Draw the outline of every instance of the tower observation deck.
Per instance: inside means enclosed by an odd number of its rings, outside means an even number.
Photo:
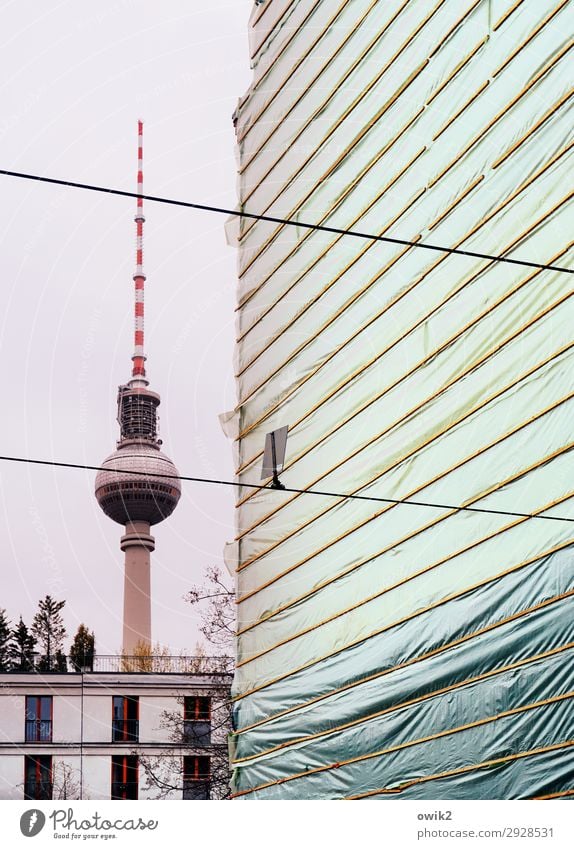
[[[177,505],[181,492],[177,469],[169,458],[160,450],[161,442],[157,435],[157,408],[160,402],[160,395],[144,388],[127,385],[118,388],[118,417],[121,437],[114,452],[102,464],[105,470],[98,473],[96,480],[96,496],[103,511],[116,522],[123,525],[136,521],[144,521],[151,525],[161,522],[171,514]]]

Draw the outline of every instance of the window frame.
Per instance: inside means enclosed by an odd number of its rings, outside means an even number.
[[[139,758],[137,755],[126,754],[122,755],[111,755],[111,762],[110,787],[110,799],[114,800],[131,801],[139,799]],[[121,769],[121,781],[118,782],[114,780],[114,769],[118,767]],[[118,795],[117,790],[114,796],[114,787],[124,787],[124,795]],[[128,777],[128,770],[132,768],[134,778],[130,781]],[[133,788],[135,795],[129,795],[128,790],[129,787]],[[129,760],[133,758],[133,762],[130,766]]]
[[[24,755],[24,799],[40,801],[43,800],[52,800],[53,796],[53,755]],[[48,775],[48,779],[49,795],[38,794],[38,787],[43,787],[47,784],[42,779],[42,767],[47,767]],[[34,764],[34,780],[33,782],[34,792],[32,795],[29,791],[31,785],[29,779],[29,765]]]
[[[184,720],[191,721],[205,721],[211,723],[212,717],[212,698],[208,695],[190,695],[188,696],[184,696]],[[201,711],[201,703],[203,702],[207,704],[207,711]],[[194,709],[190,712],[188,708],[189,704],[193,699]]]
[[[211,696],[201,695],[184,696],[183,727],[183,739],[185,744],[192,747],[203,748],[210,747],[212,743],[211,737],[212,733],[212,700]]]
[[[24,738],[25,742],[44,743],[52,743],[53,739],[53,714],[54,700],[52,695],[26,695],[25,707],[24,732]],[[42,700],[49,700],[49,719],[42,719]],[[47,735],[42,737],[42,725],[47,722]],[[34,712],[34,717],[31,716],[32,712],[30,706],[33,701],[35,703]],[[34,733],[28,733],[33,729]]]
[[[182,768],[183,782],[183,800],[211,800],[212,775],[211,764],[211,758],[207,755],[183,755],[183,770]],[[205,794],[190,799],[186,797],[186,792],[189,792],[193,787],[197,791],[203,790]],[[202,773],[200,761],[207,764],[207,770]],[[189,770],[190,761],[193,763],[193,769]]]
[[[112,695],[112,715],[111,734],[113,743],[135,743],[139,742],[139,696],[128,696]],[[117,718],[115,715],[116,700],[122,699],[121,718]],[[130,704],[135,706],[135,716],[129,716],[130,711],[129,708]],[[130,731],[130,723],[133,723],[133,730]]]

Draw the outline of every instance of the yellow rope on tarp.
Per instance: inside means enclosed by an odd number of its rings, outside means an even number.
[[[546,747],[542,747],[512,755],[502,757],[450,771],[427,776],[413,780],[402,785],[395,789],[387,789],[383,788],[365,793],[347,797],[348,800],[355,800],[381,794],[398,794],[412,786],[443,778],[467,773],[481,769],[488,768],[514,761],[574,746],[574,740]]]
[[[553,704],[559,703],[574,698],[574,690],[570,692],[516,708],[460,726],[373,752],[318,767],[268,782],[233,794],[234,798],[311,775],[330,771],[334,769],[393,753],[417,745],[439,739],[479,727],[513,716]],[[385,792],[399,792],[414,784],[421,783],[441,777],[460,773],[496,763],[517,759],[520,755],[512,755],[485,762],[478,766],[474,765],[413,780],[391,791],[380,789],[347,798],[354,799]],[[560,744],[556,744],[555,749],[574,744],[574,740]]]
[[[339,580],[379,557],[441,523],[457,512],[453,510],[390,544],[384,548],[353,564],[330,578],[316,584],[306,592],[271,610],[257,620],[237,630],[237,637],[268,621],[277,615],[304,601]],[[520,517],[488,534],[413,573],[374,593],[342,611],[342,613],[347,613],[423,575],[461,555],[504,533],[529,519],[525,517]],[[522,476],[550,462],[568,452],[574,447],[573,441],[562,448],[550,453],[537,463],[533,464],[464,505],[468,506],[507,485]],[[574,490],[570,490],[567,494],[547,503],[533,512],[531,516],[539,515],[568,500],[574,496]],[[333,616],[321,621],[326,622],[337,617]]]
[[[404,708],[430,700],[436,697],[491,678],[496,676],[554,656],[570,649],[574,648],[574,641],[542,653],[537,654],[516,662],[491,670],[487,672],[430,692],[425,694],[391,706],[376,712],[339,725],[333,726],[321,731],[301,737],[292,739],[268,749],[262,750],[248,756],[234,760],[231,766],[236,767],[278,751],[339,732],[395,712]],[[562,599],[574,595],[574,590],[561,596]]]
[[[369,675],[329,691],[304,702],[300,702],[292,707],[263,718],[234,732],[235,736],[239,735],[289,714],[322,701],[330,697],[355,688],[399,670],[407,668],[417,663],[433,658],[474,639],[490,632],[505,625],[530,615],[574,595],[574,590],[558,595],[488,625],[471,633],[408,660],[404,662]]]
[[[534,800],[548,800],[567,796],[574,795],[574,789],[567,789],[567,790],[545,795],[541,796],[531,797],[533,801]]]
[[[232,700],[235,702],[280,681],[285,679],[318,663],[364,642],[368,639],[383,633],[393,627],[432,609],[436,609],[451,601],[463,596],[476,589],[494,582],[527,566],[566,548],[573,544],[574,539],[570,539],[516,565],[498,574],[444,598],[424,608],[417,611],[413,614],[392,624],[361,637],[346,645],[338,648],[334,651],[329,652],[264,683],[250,689],[237,696]]]

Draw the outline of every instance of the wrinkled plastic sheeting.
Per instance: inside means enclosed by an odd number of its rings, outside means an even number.
[[[237,538],[226,558],[237,570],[239,634],[235,684],[234,788],[240,798],[514,798],[558,796],[574,786],[574,524],[526,516],[574,517],[573,444],[574,298],[569,274],[246,220],[239,226],[238,405],[234,421],[238,485],[257,479],[266,433],[289,422],[288,450],[282,481],[288,486],[437,504],[409,506],[238,487]],[[568,112],[572,67],[567,51],[573,16],[568,2],[407,0],[335,2],[273,0],[253,10],[254,82],[238,107],[239,203],[252,212],[565,267],[571,266],[570,231],[571,117]],[[488,509],[493,513],[461,512],[457,504]]]

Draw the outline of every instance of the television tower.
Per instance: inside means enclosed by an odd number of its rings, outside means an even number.
[[[158,437],[157,409],[161,397],[147,388],[144,348],[144,302],[143,239],[143,124],[138,121],[138,156],[136,229],[135,312],[135,328],[132,376],[128,383],[118,387],[118,421],[121,431],[116,451],[105,459],[95,481],[95,494],[100,506],[107,516],[126,527],[121,540],[121,549],[125,554],[123,628],[123,654],[132,655],[138,645],[151,646],[150,554],[155,548],[155,539],[150,534],[150,526],[159,523],[170,515],[178,504],[181,492],[177,469],[172,462],[160,449],[162,442]]]

